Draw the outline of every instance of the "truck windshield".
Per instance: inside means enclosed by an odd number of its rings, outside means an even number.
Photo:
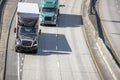
[[[45,12],[56,12],[56,9],[54,8],[43,8],[42,11]]]
[[[31,26],[29,27],[34,26],[35,26],[36,22],[37,24],[37,19],[35,18],[31,19],[33,18],[24,18],[20,16],[19,15],[18,22],[19,20],[19,25],[26,26]]]
[[[20,28],[19,31],[20,35],[26,35],[24,34],[32,35],[36,35],[35,28]]]

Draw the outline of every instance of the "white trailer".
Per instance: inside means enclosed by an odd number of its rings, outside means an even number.
[[[18,21],[16,22],[24,24],[26,26],[30,26],[28,27],[33,26],[35,25],[33,24],[37,25],[38,28],[39,26],[39,21],[40,23],[39,18],[39,9],[38,4],[34,3],[28,3],[22,2],[18,2],[17,16]]]

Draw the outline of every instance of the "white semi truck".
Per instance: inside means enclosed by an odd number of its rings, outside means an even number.
[[[15,41],[15,51],[18,52],[37,52],[38,46],[38,37],[41,32],[41,30],[39,24],[40,24],[39,17],[39,9],[38,4],[34,3],[28,3],[22,2],[18,2],[18,6],[16,16],[16,24],[17,22],[15,29],[14,28],[15,38],[16,38]]]

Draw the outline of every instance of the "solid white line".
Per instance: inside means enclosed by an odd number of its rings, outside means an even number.
[[[58,50],[57,44],[56,46],[56,50]],[[58,34],[56,34],[56,39],[58,36]]]
[[[23,66],[23,63],[21,63],[21,66]]]
[[[57,44],[56,46],[56,50],[58,50]]]
[[[20,72],[22,72],[22,69],[20,69]]]
[[[22,58],[22,62],[24,60],[23,56]]]
[[[58,69],[60,66],[59,61],[58,63],[57,61]]]
[[[57,38],[57,33],[56,36]]]
[[[108,68],[114,79],[114,80],[118,80],[117,79],[114,74],[110,66],[106,60],[97,42],[96,45],[97,45],[100,52],[103,58],[103,59],[105,62]]]
[[[19,68],[20,70],[19,66],[19,62],[20,64],[19,59],[19,53],[17,53],[18,55],[18,59],[17,57],[18,61],[18,80],[20,80],[20,73]]]

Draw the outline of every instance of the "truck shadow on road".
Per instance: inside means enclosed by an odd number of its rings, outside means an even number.
[[[60,14],[58,21],[58,27],[64,27],[62,28],[67,27],[81,27],[79,26],[83,25],[82,18],[82,16],[80,15],[66,14]]]
[[[37,55],[45,56],[50,55],[52,55],[55,54],[53,55],[58,54],[70,54],[72,51],[66,38],[65,35],[61,34],[56,34],[46,33],[42,33],[39,39],[39,49]]]

